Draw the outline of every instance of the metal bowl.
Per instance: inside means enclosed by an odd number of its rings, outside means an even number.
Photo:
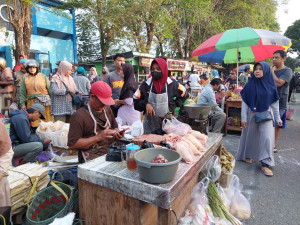
[[[210,111],[214,109],[216,107],[215,105],[199,104],[189,104],[184,106],[185,110],[188,114],[189,118],[194,119],[206,119],[208,116]]]

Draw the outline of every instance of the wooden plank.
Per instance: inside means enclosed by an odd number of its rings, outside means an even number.
[[[242,130],[242,128],[237,126],[229,126],[228,125],[227,130],[240,131]]]
[[[98,186],[98,185],[80,179],[78,180],[79,190],[79,196],[80,200],[79,203],[80,219],[87,221],[89,225],[117,225],[121,224],[142,225],[153,225],[157,224],[158,208],[148,203],[143,202],[128,196],[119,193],[110,189]]]

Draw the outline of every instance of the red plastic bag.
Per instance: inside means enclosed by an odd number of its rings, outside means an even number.
[[[296,111],[296,109],[289,109],[287,110],[286,119],[289,120],[294,120],[295,115]]]

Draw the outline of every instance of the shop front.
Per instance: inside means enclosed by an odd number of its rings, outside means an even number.
[[[174,77],[181,83],[183,83],[183,77],[185,76],[187,71],[188,71],[187,66],[188,68],[188,61],[181,60],[169,59],[167,61],[169,71],[170,71],[172,77]]]

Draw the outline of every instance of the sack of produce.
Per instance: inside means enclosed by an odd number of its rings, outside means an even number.
[[[235,159],[233,155],[230,152],[226,151],[224,146],[222,146],[221,157],[220,156],[221,171],[221,175],[219,181],[220,185],[224,188],[228,187],[232,179],[233,175],[233,169],[235,165]]]
[[[204,176],[208,177],[212,182],[216,182],[219,178],[221,174],[221,169],[220,160],[219,156],[215,155],[206,163],[206,164],[203,171]]]

